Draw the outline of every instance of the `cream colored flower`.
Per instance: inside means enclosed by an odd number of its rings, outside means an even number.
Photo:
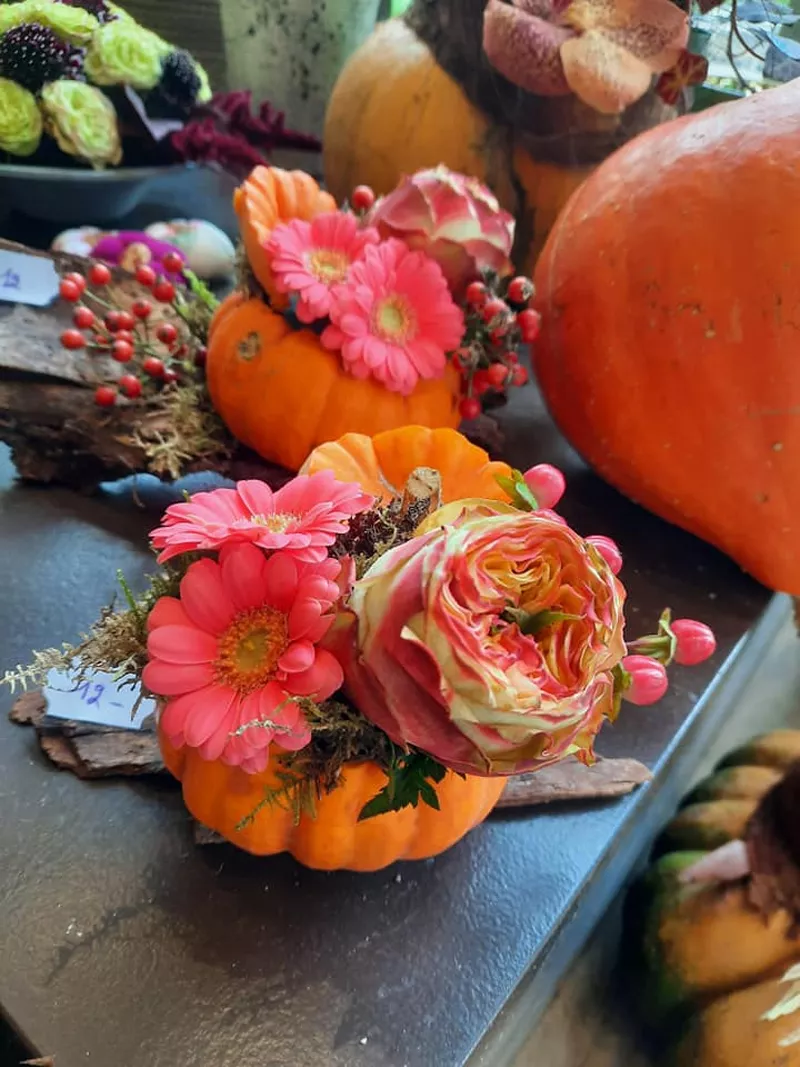
[[[35,97],[27,90],[14,82],[0,77],[0,149],[16,156],[30,156],[38,147],[41,139],[43,127],[42,119]]]
[[[91,81],[100,86],[128,85],[137,90],[148,90],[154,88],[161,78],[163,58],[172,50],[171,46],[156,34],[140,26],[131,19],[126,18],[108,22],[96,31],[87,50],[84,69]]]
[[[53,136],[63,151],[89,163],[95,168],[100,169],[108,165],[117,165],[121,162],[122,150],[115,109],[103,92],[94,86],[70,80],[60,80],[44,86],[41,96],[41,104],[45,117],[45,126],[48,133]]]
[[[81,8],[62,3],[55,3],[50,0],[23,0],[23,2],[0,5],[0,33],[25,23],[38,23],[51,29],[63,39],[73,44],[86,44],[100,24],[95,16]]]
[[[200,88],[197,95],[197,103],[203,104],[209,102],[213,95],[209,77],[204,67],[192,56],[195,69],[200,80]]]

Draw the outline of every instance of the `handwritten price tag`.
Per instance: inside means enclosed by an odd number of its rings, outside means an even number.
[[[155,711],[155,703],[151,700],[142,701],[134,718],[132,712],[138,694],[134,689],[121,688],[111,675],[98,672],[89,675],[85,681],[78,683],[77,676],[66,672],[51,670],[44,691],[47,702],[48,715],[58,718],[95,724],[121,729],[140,730],[145,718]]]
[[[60,280],[53,262],[49,259],[24,253],[0,250],[0,301],[18,303],[38,307],[44,307],[52,303],[58,294]]]

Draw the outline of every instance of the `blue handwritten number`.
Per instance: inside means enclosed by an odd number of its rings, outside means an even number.
[[[2,287],[5,289],[12,289],[19,290],[21,282],[20,275],[15,271],[9,268],[2,274]]]
[[[104,686],[98,683],[94,685],[94,695],[90,697],[87,697],[86,704],[92,705],[99,704],[100,699],[104,691]]]
[[[98,683],[92,684],[88,682],[83,682],[77,687],[76,691],[83,702],[90,706],[99,704],[105,689],[105,685]]]

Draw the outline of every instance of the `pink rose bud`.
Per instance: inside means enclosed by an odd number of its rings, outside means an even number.
[[[619,574],[623,565],[623,559],[618,546],[612,539],[602,535],[596,535],[586,538],[587,542],[595,547],[608,564],[610,568],[615,575]]]
[[[561,500],[566,488],[566,482],[564,476],[560,470],[548,464],[539,464],[525,472],[524,477],[526,484],[536,498],[540,510],[552,509]]]
[[[641,655],[629,655],[622,660],[622,667],[631,677],[631,685],[623,694],[623,698],[630,703],[640,706],[645,706],[653,704],[660,700],[666,692],[668,687],[668,679],[665,667],[657,661],[649,657]]]
[[[692,666],[702,663],[713,655],[716,649],[716,640],[712,630],[706,625],[698,621],[687,619],[679,619],[671,623],[671,629],[676,639],[675,660],[679,665]]]

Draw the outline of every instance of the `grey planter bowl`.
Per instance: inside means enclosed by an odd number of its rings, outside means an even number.
[[[115,223],[136,208],[151,185],[163,177],[190,169],[185,165],[120,168],[98,171],[11,164],[0,164],[0,201],[6,209],[16,210],[32,218],[60,224],[66,227]]]

